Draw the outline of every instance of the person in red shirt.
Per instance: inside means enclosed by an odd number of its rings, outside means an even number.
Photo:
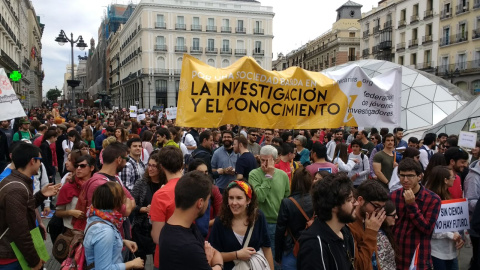
[[[182,152],[178,147],[172,146],[168,146],[161,148],[158,154],[159,156],[161,170],[166,178],[167,184],[160,188],[153,196],[150,209],[150,216],[152,227],[151,236],[156,245],[156,248],[154,256],[154,263],[155,269],[159,269],[159,245],[158,247],[160,233],[165,224],[172,215],[175,209],[175,187],[183,172],[183,156]]]
[[[444,156],[446,161],[447,166],[453,171],[455,176],[455,180],[452,187],[449,187],[448,190],[451,195],[451,199],[456,199],[463,198],[463,193],[460,176],[459,176],[468,165],[469,156],[468,153],[461,148],[457,147],[451,147],[445,152]]]
[[[288,175],[290,181],[291,183],[293,172],[300,166],[297,164],[294,165],[295,161],[293,161],[293,160],[295,156],[294,149],[291,143],[283,143],[282,147],[282,151],[280,155],[280,160],[276,165],[275,163],[275,168],[282,170]]]

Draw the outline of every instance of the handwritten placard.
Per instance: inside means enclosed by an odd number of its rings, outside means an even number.
[[[468,204],[466,199],[456,199],[452,200],[448,200],[442,201],[442,203],[439,215],[435,225],[435,233],[448,232],[453,232],[465,230],[470,228],[469,221]]]

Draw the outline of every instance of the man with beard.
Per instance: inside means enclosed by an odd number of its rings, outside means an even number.
[[[154,269],[159,269],[159,249],[158,242],[161,231],[165,224],[173,214],[175,209],[175,190],[178,182],[183,173],[183,156],[182,152],[178,147],[172,146],[166,146],[159,151],[160,169],[162,176],[167,180],[167,184],[155,192],[152,199],[150,211],[150,217],[152,225],[151,235],[154,242],[157,244],[154,256]],[[168,270],[172,268],[164,268]]]
[[[419,150],[420,152],[420,162],[424,170],[427,168],[430,158],[433,156],[436,145],[435,143],[436,139],[436,134],[434,133],[429,133],[425,135],[423,145]]]
[[[219,189],[222,194],[223,191],[227,186],[230,182],[236,179],[235,172],[235,168],[238,156],[233,150],[233,132],[229,130],[222,131],[222,138],[223,146],[217,149],[214,153],[212,157],[211,164],[213,173],[216,178],[215,184]]]
[[[417,269],[433,269],[433,264],[431,254],[431,239],[440,210],[441,206],[441,200],[438,195],[419,184],[422,174],[422,169],[419,163],[411,158],[405,158],[399,163],[398,170],[398,174],[402,188],[395,190],[390,194],[390,198],[394,203],[396,207],[396,212],[398,216],[393,229],[394,240],[397,245],[396,263],[397,269],[409,269],[413,255],[417,249],[418,261]]]
[[[348,227],[346,224],[354,222],[357,214],[355,210],[358,205],[354,195],[352,181],[344,174],[329,174],[320,181],[313,185],[312,192],[312,197],[313,207],[317,217],[309,228],[303,232],[299,239],[300,247],[297,259],[297,267],[299,270],[306,269],[318,269],[325,270],[334,269],[351,270],[355,269],[355,248],[354,239]]]
[[[250,152],[255,156],[258,156],[260,152],[261,146],[256,142],[259,135],[258,129],[254,128],[250,128],[248,131],[248,145],[247,147]]]
[[[160,249],[160,265],[159,269],[182,269],[223,270],[223,259],[221,253],[216,250],[207,242],[205,242],[203,237],[194,222],[198,218],[203,216],[208,206],[208,202],[211,196],[212,184],[208,176],[198,171],[193,171],[183,176],[179,179],[175,189],[175,209],[173,214],[164,225],[158,240]]]
[[[383,151],[377,152],[373,158],[373,168],[374,172],[377,177],[377,180],[381,182],[388,191],[388,184],[391,178],[394,168],[398,165],[396,161],[394,150],[395,140],[393,134],[389,133],[383,137],[384,143],[384,147]]]
[[[468,153],[461,148],[457,147],[451,147],[447,149],[444,155],[446,162],[447,166],[452,170],[455,176],[455,179],[452,187],[449,187],[448,190],[451,196],[451,199],[458,199],[463,197],[462,185],[461,180],[459,175],[461,174],[468,165],[468,161],[469,157]]]
[[[365,181],[358,186],[356,194],[359,207],[356,207],[356,218],[355,222],[348,225],[351,231],[355,241],[356,252],[355,253],[355,269],[373,269],[372,258],[377,266],[377,260],[378,262],[377,234],[382,224],[386,217],[386,214],[384,209],[385,205],[388,200],[388,193],[378,181]]]
[[[248,179],[250,171],[257,168],[258,164],[253,154],[249,152],[247,148],[248,142],[246,138],[242,136],[236,136],[233,141],[233,148],[235,153],[239,155],[235,166],[236,180],[243,180],[248,182]]]
[[[76,209],[87,213],[87,209],[92,203],[93,192],[101,185],[109,181],[113,181],[118,183],[122,186],[127,198],[125,202],[125,206],[122,210],[123,217],[128,217],[135,206],[135,200],[119,178],[118,178],[117,174],[122,171],[129,159],[127,156],[128,147],[120,142],[115,142],[107,146],[103,151],[103,166],[101,170],[93,175],[83,186],[79,198]],[[74,229],[84,230],[86,225],[86,219],[74,219]]]

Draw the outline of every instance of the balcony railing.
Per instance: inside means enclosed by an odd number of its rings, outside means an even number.
[[[465,13],[469,11],[469,3],[467,0],[465,4],[466,5],[460,4],[456,6],[456,13],[457,15]]]
[[[179,23],[175,24],[175,30],[186,30],[186,24],[177,24]]]
[[[369,34],[369,30],[367,30],[363,32],[363,38],[368,38]]]
[[[202,31],[202,25],[194,24],[192,24],[191,27],[191,31]]]
[[[190,49],[190,54],[202,54],[203,52],[203,48],[201,47],[195,46],[191,46]]]
[[[426,45],[431,43],[433,42],[432,37],[432,35],[425,35],[427,36],[423,36],[422,39],[422,45]]]
[[[392,26],[392,22],[390,19],[388,22],[387,20],[384,24],[384,29],[389,28],[393,27]]]
[[[264,33],[264,29],[262,28],[254,28],[253,31],[254,34],[263,35]]]
[[[452,8],[450,8],[442,10],[440,17],[440,19],[447,19],[452,17]]]
[[[155,46],[154,50],[157,51],[167,51],[167,45],[155,45]]]
[[[409,41],[409,45],[408,48],[413,48],[418,47],[418,39],[413,39]]]
[[[215,26],[207,25],[206,27],[206,31],[209,32],[217,32],[217,26]]]
[[[246,49],[235,49],[235,55],[239,55],[243,56],[246,55],[247,51]]]
[[[206,47],[205,49],[205,53],[208,54],[218,54],[218,48]]]
[[[380,25],[376,26],[373,28],[373,34],[375,35],[379,33],[380,29]]]
[[[232,49],[230,48],[221,48],[220,50],[220,54],[229,55],[233,54],[232,53]]]
[[[416,69],[422,70],[425,69],[432,69],[436,66],[435,65],[433,61],[428,62],[420,63],[416,64]]]
[[[399,20],[398,25],[398,29],[400,29],[404,27],[406,27],[406,22],[403,18],[403,20]]]
[[[402,43],[398,43],[396,46],[396,51],[399,52],[399,51],[403,51],[405,50],[405,46],[406,46],[405,42],[400,42]]]
[[[386,50],[391,49],[392,45],[392,41],[382,41],[378,46],[379,49],[382,50]]]
[[[454,74],[459,74],[457,75],[474,72],[476,73],[480,72],[480,60],[475,60],[473,61],[464,61],[457,63],[453,64],[443,65],[437,66],[437,76],[445,77],[449,77]]]
[[[154,74],[159,74],[168,75],[169,73],[169,69],[162,69],[157,68],[153,69]]]
[[[155,28],[160,29],[166,29],[166,23],[164,22],[156,22],[155,24]]]
[[[468,41],[468,33],[466,32],[463,34],[459,34],[455,35],[447,36],[440,38],[440,43],[439,45],[440,47],[450,45],[457,43],[464,42]]]
[[[479,39],[480,37],[480,28],[472,30],[472,39]]]
[[[419,17],[418,14],[416,15],[412,15],[410,20],[410,24],[413,24],[418,22],[419,21]]]
[[[231,31],[231,27],[222,26],[221,28],[221,32],[224,33],[231,33],[232,29]]]
[[[187,46],[175,46],[175,52],[187,52]]]
[[[259,55],[263,56],[264,54],[264,50],[256,49],[253,50],[253,55]]]
[[[236,27],[235,30],[236,33],[240,33],[245,34],[246,32],[246,28],[240,27]]]
[[[335,65],[336,63],[336,59],[334,56],[331,60],[332,65]]]
[[[434,13],[432,8],[431,10],[428,10],[424,11],[424,17],[423,19],[425,20],[433,17]]]

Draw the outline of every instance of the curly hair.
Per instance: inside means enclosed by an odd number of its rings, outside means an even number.
[[[221,209],[219,217],[225,227],[231,228],[232,226],[233,214],[229,207],[228,203],[229,191],[234,188],[239,189],[243,191],[244,190],[237,185],[233,185],[227,187],[224,192],[223,196]],[[250,184],[245,182],[252,190],[252,197],[249,204],[246,210],[247,212],[247,218],[248,226],[252,226],[254,223],[258,215],[257,200],[256,194]],[[247,197],[245,193],[244,191],[245,196]]]
[[[323,221],[327,221],[332,219],[332,209],[336,207],[343,205],[354,190],[352,182],[348,176],[344,173],[339,173],[335,174],[330,174],[324,177],[323,181],[318,181],[313,185],[312,192],[312,198],[313,206],[314,210],[317,215],[318,219]]]

